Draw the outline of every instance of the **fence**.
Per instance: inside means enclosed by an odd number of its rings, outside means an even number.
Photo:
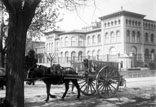
[[[123,61],[124,60],[130,60],[129,62],[127,61],[128,62],[123,62],[122,66],[123,64],[123,67],[127,67],[129,65],[124,66],[124,64],[130,63],[128,64],[131,65],[127,68],[134,67],[142,67],[149,64],[149,62],[152,62],[150,61],[155,60],[155,55],[153,54],[147,54],[149,55],[141,54],[133,54],[129,55],[125,54],[120,54],[112,55],[106,54],[108,55],[104,55],[90,56],[82,56],[74,57],[76,56],[70,57],[55,57],[54,63],[58,63],[62,65],[63,66],[74,66],[72,65],[73,61],[75,64],[76,62],[78,66],[79,65],[79,68],[81,68],[81,64],[78,63],[84,62],[83,61],[83,59],[88,58],[86,59],[99,61],[112,62],[117,62],[119,63]],[[125,55],[128,57],[123,57]]]

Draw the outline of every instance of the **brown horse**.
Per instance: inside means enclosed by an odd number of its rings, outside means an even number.
[[[51,95],[50,92],[50,88],[51,84],[56,85],[62,84],[65,83],[65,91],[62,97],[63,100],[66,95],[69,88],[69,83],[70,81],[74,84],[77,89],[78,92],[77,99],[81,98],[80,97],[80,90],[79,85],[77,79],[66,79],[65,80],[64,75],[72,74],[76,74],[76,71],[70,67],[64,67],[64,68],[59,65],[53,65],[52,67],[48,67],[40,65],[41,66],[36,67],[35,69],[28,72],[28,78],[40,78],[46,85],[47,93],[47,97],[45,101],[48,101],[49,99],[49,95],[52,99],[53,98],[57,97],[55,95]],[[33,81],[33,80],[29,80],[28,83],[34,82]]]

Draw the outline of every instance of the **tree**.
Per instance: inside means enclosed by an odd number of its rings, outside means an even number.
[[[4,46],[5,42],[4,42],[6,38],[7,27],[8,28],[7,24],[5,22],[8,20],[3,18],[5,17],[3,17],[5,12],[6,12],[6,10],[0,1],[0,7],[1,5],[0,9],[1,13],[0,29],[0,67],[4,67],[5,64],[4,63],[5,58],[3,57],[5,57],[6,49],[5,44]]]
[[[35,11],[38,5],[41,1],[42,0],[1,0],[2,2],[5,6],[9,14],[9,21],[8,36],[6,40],[6,49],[7,47],[6,58],[7,63],[6,66],[7,85],[6,92],[6,99],[9,103],[10,104],[6,106],[9,107],[24,107],[24,76],[23,67],[25,52],[26,35],[32,20],[35,14]],[[69,8],[69,7],[73,8],[77,5],[79,5],[80,1],[86,1],[84,0],[43,0],[55,5],[56,1],[61,5],[58,5],[62,8],[63,7]]]

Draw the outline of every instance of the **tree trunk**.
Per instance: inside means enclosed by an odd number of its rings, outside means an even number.
[[[6,95],[6,99],[8,102],[10,104],[5,107],[24,107],[24,74],[23,67],[25,52],[26,34],[30,24],[31,24],[32,19],[34,16],[36,8],[40,1],[41,0],[2,0],[2,1],[4,4],[9,13],[9,23],[8,36],[6,41],[7,51],[6,56],[7,54],[6,61],[6,71],[7,80]]]
[[[25,45],[26,35],[27,29],[26,31],[25,26],[23,23],[24,20],[23,19],[22,13],[18,13],[14,14],[9,14],[9,28],[7,41],[6,41],[8,45],[7,50],[7,64],[6,68],[7,72],[7,83],[6,96],[6,100],[9,101],[9,102],[11,106],[20,107],[24,107],[24,76],[23,67],[25,51]]]
[[[3,42],[4,30],[3,32],[4,24],[4,23],[2,18],[1,28],[0,33],[1,31],[0,38],[0,67],[4,67],[4,59],[3,56],[4,58],[3,46]],[[2,15],[2,17],[3,17],[3,16]]]

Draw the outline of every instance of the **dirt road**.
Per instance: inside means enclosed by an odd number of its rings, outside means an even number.
[[[25,107],[156,107],[156,77],[150,77],[146,78],[136,78],[126,79],[127,82],[126,87],[127,88],[121,88],[117,94],[112,98],[105,99],[103,98],[99,98],[99,96],[84,96],[81,94],[82,95],[80,100],[78,100],[76,99],[77,93],[75,89],[73,94],[70,88],[67,96],[64,101],[60,100],[62,95],[64,91],[64,85],[61,85],[51,86],[51,93],[56,95],[58,97],[55,99],[49,99],[51,100],[47,103],[44,101],[46,97],[46,90],[45,85],[41,82],[37,82],[35,86],[25,86]],[[5,92],[0,90],[0,97],[3,97],[5,94]]]

